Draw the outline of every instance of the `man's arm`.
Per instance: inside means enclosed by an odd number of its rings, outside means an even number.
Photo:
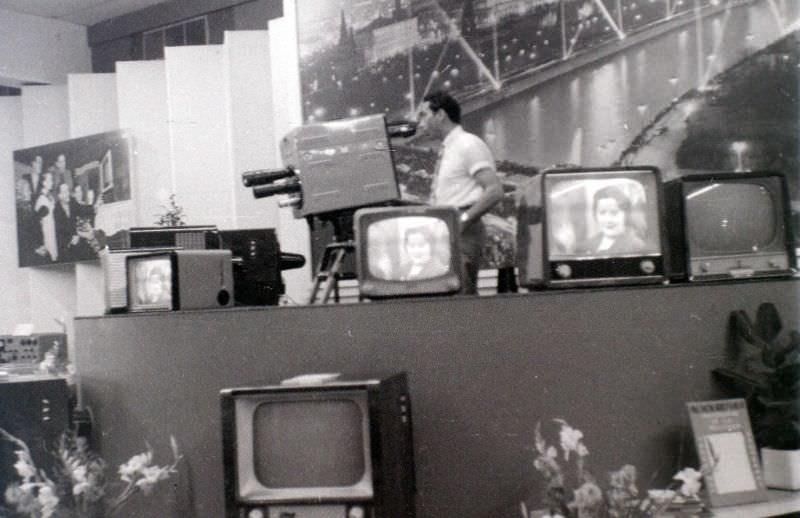
[[[498,176],[494,169],[489,167],[484,167],[475,173],[474,178],[479,185],[483,188],[483,195],[465,212],[467,221],[462,221],[463,224],[470,223],[478,219],[489,210],[503,198],[503,190],[502,185]]]

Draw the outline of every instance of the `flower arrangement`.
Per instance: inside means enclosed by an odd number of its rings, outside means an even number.
[[[157,484],[175,474],[181,457],[174,437],[170,437],[173,459],[171,464],[163,466],[153,465],[153,452],[149,445],[146,452],[135,455],[118,468],[119,481],[109,482],[106,477],[106,463],[101,457],[89,450],[85,439],[69,431],[62,434],[55,453],[53,467],[49,472],[36,466],[30,450],[25,442],[0,427],[0,437],[16,445],[16,461],[13,466],[20,480],[9,484],[4,495],[6,502],[17,516],[32,518],[84,518],[98,514],[107,517],[113,516],[137,493],[149,495]]]
[[[545,514],[541,515],[527,509],[525,502],[521,503],[522,518],[635,518],[654,517],[668,509],[683,507],[695,511],[703,508],[698,495],[701,486],[702,473],[692,468],[685,468],[673,477],[674,482],[666,489],[648,491],[646,496],[640,497],[637,485],[637,469],[632,465],[624,465],[617,471],[608,473],[608,487],[604,492],[600,483],[584,465],[589,452],[583,441],[583,433],[559,418],[552,421],[559,425],[559,443],[561,454],[556,446],[548,444],[542,433],[541,421],[537,423],[535,430],[535,445],[537,456],[534,461],[534,467],[546,480],[544,502]],[[574,474],[564,472],[567,465],[574,465]],[[577,486],[570,490],[567,480],[574,480]]]

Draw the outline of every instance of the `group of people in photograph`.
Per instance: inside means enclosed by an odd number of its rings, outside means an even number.
[[[59,154],[53,164],[45,170],[42,155],[37,155],[31,160],[29,172],[17,176],[16,199],[18,222],[20,264],[25,266],[90,259],[96,257],[98,248],[94,225],[96,211],[102,203],[102,196],[97,196],[87,183],[74,178],[72,171],[67,168],[67,157],[63,154]]]

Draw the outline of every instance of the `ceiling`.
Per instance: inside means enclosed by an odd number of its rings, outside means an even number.
[[[55,19],[76,24],[89,26],[114,17],[136,11],[157,4],[165,2],[167,0],[0,0],[0,8],[20,13]]]

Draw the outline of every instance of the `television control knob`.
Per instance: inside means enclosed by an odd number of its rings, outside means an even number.
[[[570,278],[572,273],[571,268],[568,264],[562,264],[557,265],[555,270],[558,276],[562,278]]]
[[[641,271],[646,274],[651,274],[655,272],[655,265],[653,261],[648,259],[644,259],[646,260],[641,261],[640,266]]]
[[[264,518],[264,514],[262,510],[260,509],[253,509],[248,513],[247,517],[250,518]]]
[[[349,509],[347,516],[347,518],[365,518],[365,512],[363,507],[359,506],[354,506]]]

